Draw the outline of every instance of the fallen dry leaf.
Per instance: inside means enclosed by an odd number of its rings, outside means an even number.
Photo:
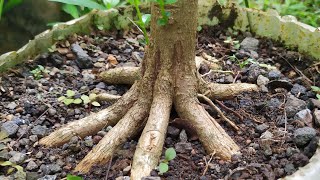
[[[112,55],[108,55],[107,61],[112,65],[114,66],[118,64],[118,62],[116,58]]]

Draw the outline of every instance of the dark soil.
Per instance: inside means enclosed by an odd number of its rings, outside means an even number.
[[[261,91],[244,93],[232,99],[222,101],[216,104],[242,129],[237,132],[222,121],[220,123],[241,148],[241,154],[233,156],[230,162],[223,161],[213,155],[207,155],[194,133],[182,124],[173,112],[165,143],[164,150],[173,146],[177,152],[177,157],[169,163],[169,171],[160,175],[162,179],[276,179],[293,173],[300,167],[308,163],[310,157],[314,154],[319,137],[319,123],[313,115],[314,111],[320,108],[314,92],[310,89],[310,85],[320,86],[319,67],[313,66],[312,60],[296,52],[288,50],[278,43],[265,39],[251,39],[252,43],[256,40],[260,43],[248,49],[249,45],[242,41],[247,37],[252,37],[250,33],[241,34],[236,32],[222,30],[215,28],[205,29],[198,36],[197,55],[212,61],[217,61],[217,66],[222,67],[219,72],[209,72],[210,67],[202,66],[199,70],[206,80],[222,83],[246,82],[259,84]],[[143,37],[132,31],[125,34],[96,32],[88,36],[81,36],[75,35],[64,41],[57,43],[52,53],[44,54],[16,69],[12,69],[0,77],[0,105],[2,130],[10,131],[9,139],[0,141],[0,161],[10,161],[22,166],[27,173],[27,179],[37,179],[45,176],[49,179],[60,179],[71,173],[76,165],[112,127],[107,127],[96,134],[82,139],[75,137],[68,143],[59,148],[47,149],[38,145],[38,140],[66,123],[79,119],[110,105],[110,103],[101,103],[101,107],[95,107],[91,105],[66,105],[58,101],[59,97],[65,94],[68,89],[76,92],[75,98],[95,92],[104,92],[122,96],[130,87],[102,83],[97,77],[98,73],[110,68],[125,66],[139,66],[144,54]],[[111,162],[105,166],[97,167],[88,175],[84,175],[84,179],[121,179],[129,175],[131,162],[138,137],[123,145],[114,156]],[[82,70],[71,47],[76,42],[91,57],[92,67]],[[17,172],[7,173],[10,167],[0,167],[0,179],[18,179]],[[48,72],[39,73],[42,77],[33,75],[30,71],[36,69],[38,65],[43,65]],[[219,121],[219,116],[204,103],[203,104],[214,117]],[[299,135],[309,136],[302,143]],[[156,169],[151,176],[159,176]],[[265,65],[271,65],[274,69],[268,69]],[[227,39],[233,36],[233,42]],[[241,48],[235,49],[241,42]]]

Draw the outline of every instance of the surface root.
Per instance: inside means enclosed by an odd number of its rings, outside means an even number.
[[[93,166],[97,165],[101,165],[107,163],[111,158],[114,153],[117,149],[121,145],[133,136],[140,128],[144,126],[144,119],[148,116],[149,109],[147,108],[148,104],[144,103],[144,100],[140,100],[143,98],[140,98],[123,117],[101,140],[86,156],[76,167],[75,170],[83,173],[87,173]]]

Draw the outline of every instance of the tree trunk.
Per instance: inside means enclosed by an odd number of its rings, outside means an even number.
[[[171,14],[169,22],[166,26],[161,26],[157,25],[157,19],[161,16],[159,7],[154,3],[151,10],[152,16],[150,45],[147,51],[152,53],[155,64],[154,71],[156,79],[154,91],[153,104],[147,124],[140,138],[133,160],[133,167],[131,171],[131,177],[134,179],[140,179],[145,176],[149,175],[150,171],[158,165],[165,137],[172,100],[173,99],[174,105],[180,117],[192,123],[201,141],[209,154],[215,153],[224,159],[230,159],[232,154],[237,152],[239,148],[220,126],[204,109],[197,100],[198,87],[198,83],[195,59],[196,34],[197,24],[197,0],[179,0],[178,2],[165,8]]]
[[[119,146],[134,135],[139,129],[144,128],[138,143],[134,157],[131,172],[131,178],[134,180],[139,179],[150,174],[151,170],[157,168],[161,154],[169,121],[171,109],[174,106],[179,116],[193,127],[208,154],[214,154],[225,160],[230,160],[232,155],[238,152],[239,148],[215,120],[205,110],[198,101],[197,97],[198,93],[205,93],[213,96],[217,98],[224,97],[223,90],[219,89],[219,85],[206,84],[199,76],[196,69],[195,56],[198,0],[179,0],[175,3],[170,5],[166,5],[165,10],[171,14],[167,25],[161,26],[157,25],[157,21],[161,16],[161,12],[157,4],[153,3],[151,9],[152,15],[150,44],[146,47],[146,51],[140,72],[136,69],[127,69],[113,70],[101,74],[102,79],[129,84],[135,83],[128,93],[123,96],[110,108],[88,118],[72,122],[39,141],[41,145],[52,146],[60,145],[68,141],[74,134],[73,128],[77,125],[76,129],[84,133],[76,132],[82,137],[94,133],[105,124],[116,124],[82,161],[76,168],[76,171],[87,172],[95,165],[105,164],[112,156]],[[256,86],[247,86],[241,90],[256,89]],[[227,91],[230,96],[241,91]],[[99,125],[95,126],[95,118],[98,118]],[[121,79],[121,77],[126,77],[126,79]],[[230,86],[221,86],[227,88]],[[53,142],[49,141],[54,138]],[[116,109],[119,105],[120,109]],[[90,127],[86,127],[89,123]],[[68,130],[65,134],[64,130]]]

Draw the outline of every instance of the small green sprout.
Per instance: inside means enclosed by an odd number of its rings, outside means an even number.
[[[67,90],[66,95],[67,96],[62,96],[58,98],[58,101],[62,102],[67,106],[71,104],[81,104],[82,102],[82,100],[78,98],[74,98],[75,94],[75,91],[69,90]]]
[[[313,92],[314,91],[316,94],[316,96],[319,101],[320,101],[320,87],[316,86],[311,86]]]
[[[74,98],[75,94],[76,94],[75,91],[69,90],[68,89],[65,95],[67,96],[62,96],[58,98],[58,101],[62,102],[67,106],[71,104],[79,104],[83,103],[85,105],[89,103],[93,105],[94,106],[100,106],[100,104],[96,101],[95,100],[97,96],[97,95],[93,93],[89,94],[89,96],[85,95],[82,95],[81,98]]]
[[[159,173],[160,174],[162,174],[168,171],[169,170],[169,166],[168,165],[169,161],[173,160],[176,156],[176,150],[175,152],[174,148],[168,148],[165,153],[165,159],[161,161],[158,167]]]
[[[251,64],[256,64],[261,67],[264,68],[269,69],[267,70],[277,69],[277,68],[268,64],[260,63],[256,61],[256,60],[252,58],[248,58],[244,60],[241,60],[239,59],[234,55],[227,57],[232,61],[237,63],[242,70],[246,65]]]
[[[240,48],[240,44],[239,41],[231,39],[233,38],[229,36],[230,37],[226,37],[228,38],[223,42],[231,45],[236,49],[239,49]]]
[[[234,55],[230,56],[229,55],[229,59],[232,61],[237,63],[240,67],[242,69],[251,62],[253,62],[253,59],[249,58],[243,61],[240,60]]]
[[[88,95],[90,96],[84,95],[82,95],[81,98],[83,100],[83,104],[87,104],[89,103],[93,105],[94,106],[102,106],[96,101],[95,100],[97,96],[96,94],[92,93],[90,94]]]
[[[42,78],[44,74],[50,73],[49,72],[49,71],[45,69],[42,65],[37,65],[37,68],[29,72],[32,73],[35,79],[38,80]]]
[[[68,180],[83,180],[83,178],[79,176],[72,175],[68,174],[66,178]]]

